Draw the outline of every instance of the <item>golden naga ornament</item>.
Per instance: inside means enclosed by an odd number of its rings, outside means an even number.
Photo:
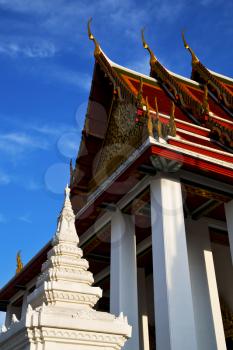
[[[21,253],[22,252],[18,251],[16,259],[17,263],[16,272],[16,274],[20,272],[23,268],[23,265],[21,257]]]
[[[92,19],[91,17],[88,21],[88,33],[89,39],[93,41],[95,45],[95,49],[94,54],[95,56],[99,55],[101,51],[100,46],[98,42],[94,36],[91,31],[91,27],[90,27],[92,20]]]
[[[150,64],[151,66],[158,61],[157,60],[157,59],[155,55],[152,50],[151,50],[149,46],[145,40],[144,33],[144,29],[142,29],[141,32],[141,34],[143,46],[150,54]]]
[[[194,64],[199,62],[199,60],[197,56],[196,56],[194,52],[188,44],[185,38],[184,31],[182,33],[182,37],[185,49],[187,49],[190,53],[192,57],[192,63]]]

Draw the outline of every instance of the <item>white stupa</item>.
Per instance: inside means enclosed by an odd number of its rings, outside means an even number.
[[[75,216],[73,212],[69,196],[70,190],[67,185],[65,192],[65,198],[64,205],[58,220],[57,230],[53,239],[53,247],[48,253],[46,262],[42,265],[41,272],[37,279],[35,290],[27,298],[27,307],[24,314],[22,313],[21,320],[12,319],[12,323],[8,329],[4,329],[0,336],[0,346],[1,350],[91,350],[98,350],[103,349],[108,350],[121,349],[126,341],[131,335],[131,328],[128,324],[127,319],[122,314],[117,317],[108,313],[96,311],[93,307],[102,295],[102,290],[98,287],[92,287],[94,281],[92,273],[87,271],[89,266],[88,261],[82,258],[83,252],[78,246],[79,240],[75,227]]]

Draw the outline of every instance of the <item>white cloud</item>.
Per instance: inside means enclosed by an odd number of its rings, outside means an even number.
[[[53,57],[57,52],[57,50],[54,44],[50,42],[43,41],[36,44],[30,45],[20,44],[16,42],[6,43],[1,43],[0,46],[0,54],[9,55],[7,56],[15,57],[22,56],[30,58],[44,58]]]
[[[13,132],[9,133],[4,133],[0,134],[0,149],[2,153],[8,154],[12,156],[21,155],[26,152],[30,152],[35,149],[40,150],[44,150],[48,149],[49,145],[48,141],[46,139],[32,135],[29,135],[22,132]]]

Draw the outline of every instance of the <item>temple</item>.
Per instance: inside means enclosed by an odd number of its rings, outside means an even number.
[[[52,314],[53,296],[57,294],[45,290],[49,283],[44,273],[56,261],[49,262],[55,250],[54,245],[62,243],[62,239],[52,240],[0,290],[0,310],[6,311],[6,321],[0,336],[0,348],[4,350],[15,349],[61,349],[81,349],[119,349],[123,346],[123,350],[228,350],[233,348],[233,183],[233,79],[211,71],[203,64],[183,37],[184,46],[191,55],[192,70],[190,79],[175,74],[162,65],[147,42],[142,30],[142,45],[150,63],[150,76],[144,75],[114,63],[109,59],[92,33],[89,20],[88,29],[89,38],[93,41],[95,62],[87,112],[75,166],[70,166],[70,194],[66,199],[71,201],[75,217],[75,225],[79,244],[94,276],[94,286],[87,293],[95,294],[95,302],[88,304],[99,314],[105,314],[105,325],[101,328],[96,320],[84,324],[106,339],[106,333],[114,334],[116,345],[107,343],[100,345],[98,336],[92,345],[70,345],[66,334],[66,342],[62,343],[59,333],[52,332],[53,324],[44,336],[40,336],[41,347],[10,347],[8,339],[16,334],[21,320],[29,313],[41,312],[41,307]],[[65,316],[63,326],[59,320],[58,328],[75,328],[75,322],[66,323],[68,316]],[[73,302],[75,319],[79,325],[79,303]],[[59,299],[66,315],[71,306]],[[67,257],[63,262],[73,265],[72,261]],[[36,344],[36,331],[31,341]],[[103,290],[102,298],[98,301],[100,297],[99,287]],[[59,283],[50,287],[59,289]],[[59,346],[49,345],[51,340]],[[70,287],[68,278],[66,288]],[[55,316],[57,311],[55,302]]]

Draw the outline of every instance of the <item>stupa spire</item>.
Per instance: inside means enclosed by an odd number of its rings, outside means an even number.
[[[61,241],[65,241],[72,242],[77,244],[79,243],[79,239],[75,228],[75,216],[72,207],[70,199],[70,189],[68,185],[66,185],[65,192],[65,197],[63,207],[60,214],[58,218],[58,222],[57,229],[55,235],[53,239],[53,245],[55,245],[59,242]]]

